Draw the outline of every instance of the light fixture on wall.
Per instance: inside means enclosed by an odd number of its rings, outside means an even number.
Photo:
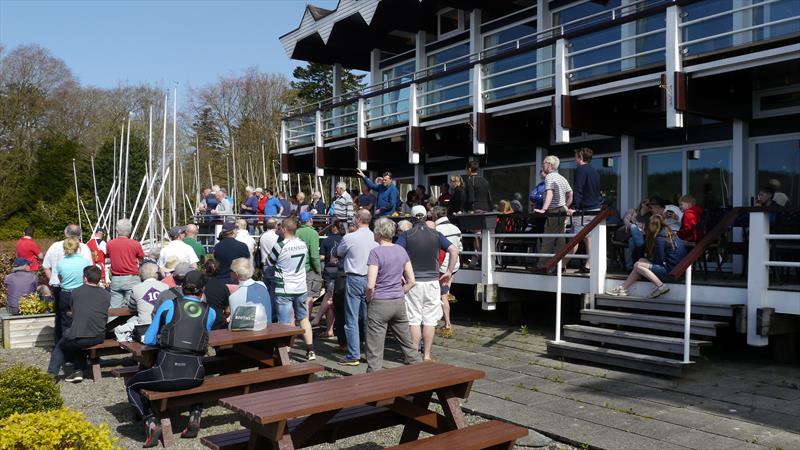
[[[701,156],[701,151],[699,150],[692,150],[688,152],[688,159],[693,160],[699,160]]]
[[[613,162],[613,157],[604,157],[602,161],[602,166],[606,168],[610,168],[613,167],[614,160]]]

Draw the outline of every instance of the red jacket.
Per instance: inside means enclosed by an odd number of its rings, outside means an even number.
[[[703,230],[697,229],[704,210],[698,205],[694,205],[683,212],[683,215],[681,227],[677,234],[682,240],[690,242],[698,242],[703,236],[701,235]]]

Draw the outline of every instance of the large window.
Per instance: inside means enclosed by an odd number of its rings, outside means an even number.
[[[533,164],[529,165],[499,168],[488,168],[483,170],[483,177],[487,179],[490,185],[492,198],[494,205],[498,204],[500,200],[506,200],[510,201],[514,199],[515,194],[519,194],[525,213],[529,210],[527,197],[533,188],[531,184],[533,175],[535,168]]]
[[[788,199],[786,205],[795,207],[800,205],[800,161],[800,138],[795,138],[756,144],[756,190],[768,185],[778,192],[783,193]],[[755,196],[756,192],[751,193]]]
[[[465,107],[470,104],[469,96],[470,92],[470,69],[466,68],[425,83],[425,94],[420,96],[421,116],[432,115],[451,110]],[[453,67],[465,63],[469,54],[469,43],[465,42],[427,55],[427,67],[431,68],[430,73],[446,71],[451,71]]]
[[[677,204],[679,197],[687,193],[693,195],[701,206],[707,209],[731,206],[732,196],[731,150],[729,146],[719,147],[691,148],[664,152],[643,154],[641,158],[642,180],[641,178],[642,198],[657,196],[672,204]]]
[[[492,101],[527,94],[536,90],[552,86],[552,80],[548,78],[542,80],[525,82],[527,80],[532,80],[553,72],[553,63],[548,63],[541,66],[533,64],[537,58],[537,50],[526,52],[485,64],[484,88],[487,92],[487,101]],[[533,39],[536,32],[536,20],[532,20],[486,34],[483,38],[484,56],[489,56],[516,47],[516,41],[521,38],[520,43],[524,44]]]

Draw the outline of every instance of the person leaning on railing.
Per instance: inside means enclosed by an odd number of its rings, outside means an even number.
[[[544,234],[565,234],[565,228],[567,211],[572,203],[572,189],[567,180],[557,172],[560,163],[559,158],[553,155],[549,155],[543,160],[542,167],[546,174],[545,179],[545,196],[542,208],[533,210],[534,212],[547,215],[544,227]],[[542,242],[541,253],[559,253],[565,244],[564,238],[545,237]],[[546,271],[545,266],[549,258],[540,258],[537,272]]]

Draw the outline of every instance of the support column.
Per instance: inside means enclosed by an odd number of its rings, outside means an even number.
[[[409,121],[407,141],[408,143],[408,160],[410,164],[420,164],[421,139],[422,131],[419,126],[419,102],[418,93],[420,88],[415,81],[409,88],[409,104],[408,108],[409,114]],[[426,53],[425,49],[426,35],[424,31],[418,31],[416,37],[416,47],[415,68],[416,72],[426,67]]]
[[[769,272],[765,262],[769,260],[769,246],[767,240],[763,237],[770,233],[769,214],[761,212],[757,213],[750,213],[750,231],[747,281],[747,344],[753,346],[767,346],[770,338],[758,335],[757,324],[758,309],[765,305],[768,293],[769,279]]]
[[[738,119],[734,119],[732,123],[732,143],[733,141],[731,160],[732,182],[732,205],[725,206],[749,206],[749,198],[752,184],[751,181],[755,171],[755,163],[750,161],[751,156],[748,151],[749,145],[749,123]],[[744,260],[742,255],[733,255],[733,267],[734,273],[741,273],[743,266]],[[733,227],[733,242],[744,242],[743,229],[739,227]]]
[[[280,158],[279,162],[280,166],[280,178],[282,182],[288,181],[289,177],[289,160],[287,140],[287,125],[285,121],[281,121],[280,138],[280,143],[279,152]],[[278,186],[275,188],[278,189]]]
[[[637,53],[637,39],[629,39],[620,43],[621,49],[621,56],[624,57]],[[621,38],[625,39],[636,35],[637,21],[632,21],[621,25]],[[629,70],[636,67],[636,60],[635,56],[630,58],[622,59],[620,63],[622,71]],[[631,0],[623,0],[621,5],[628,5],[635,2]]]
[[[335,97],[339,96],[344,93],[343,90],[343,69],[341,63],[336,63],[333,65],[332,82],[332,86],[333,96]]]
[[[495,246],[494,229],[490,227],[486,227],[484,223],[481,236],[481,283],[477,287],[483,290],[481,300],[481,304],[482,310],[489,311],[493,311],[496,309],[497,295],[497,286],[494,281],[495,267],[495,258],[493,255],[495,252]]]
[[[620,211],[623,215],[628,209],[635,208],[639,192],[636,185],[637,169],[634,141],[634,137],[629,135],[621,135],[620,138],[621,155],[620,160]]]
[[[472,71],[472,134],[473,154],[478,155],[484,155],[486,152],[486,126],[485,101],[483,92],[484,88],[483,85],[484,65],[479,63],[474,65]],[[480,29],[482,15],[481,10],[476,8],[470,14],[470,53],[481,52],[483,45]]]
[[[607,268],[606,248],[607,240],[606,222],[604,221],[590,232],[589,238],[590,242],[590,262],[591,266],[590,277],[590,282],[591,308],[594,308],[594,294],[604,294]]]
[[[569,85],[566,71],[568,66],[566,52],[566,40],[562,38],[556,41],[555,46],[555,93],[553,98],[552,107],[554,112],[553,116],[555,132],[554,141],[556,144],[569,143],[570,139],[569,128],[568,123],[564,123],[564,119],[568,115],[568,111],[564,112],[565,105],[568,101],[569,89]]]
[[[549,0],[537,0],[537,31],[547,30],[552,27],[552,15],[549,8]],[[543,61],[553,57],[553,46],[545,46],[536,50],[536,61]],[[536,78],[548,76],[553,74],[550,64],[538,64],[536,67]],[[547,88],[551,87],[550,80],[546,78],[536,82],[536,89]],[[540,39],[545,39],[547,36],[541,36]]]
[[[375,48],[370,51],[370,79],[372,85],[376,85],[382,82],[382,77],[380,69],[380,49]]]
[[[324,149],[323,128],[322,111],[317,109],[316,113],[315,134],[314,163],[315,165],[315,176],[324,176],[324,168],[325,164],[324,157]]]
[[[683,78],[680,42],[680,30],[679,26],[680,14],[680,10],[678,6],[672,6],[667,8],[666,13],[666,72],[665,70],[666,124],[667,128],[683,128],[683,113],[679,111],[678,104],[679,98],[686,94],[684,91],[678,92],[677,87],[683,84],[675,82],[679,77]]]
[[[362,98],[358,98],[357,127],[357,155],[358,167],[363,171],[367,170],[368,150],[367,128],[366,119],[366,99]]]
[[[753,9],[743,9],[733,13],[733,30],[748,28],[754,25],[753,16]],[[753,30],[749,31],[740,32],[732,35],[733,45],[736,46],[744,45],[753,41]],[[753,0],[733,0],[732,7],[735,10],[749,6],[753,4]],[[769,6],[763,6],[762,8],[766,11]],[[768,27],[764,28],[765,32],[768,28]]]

